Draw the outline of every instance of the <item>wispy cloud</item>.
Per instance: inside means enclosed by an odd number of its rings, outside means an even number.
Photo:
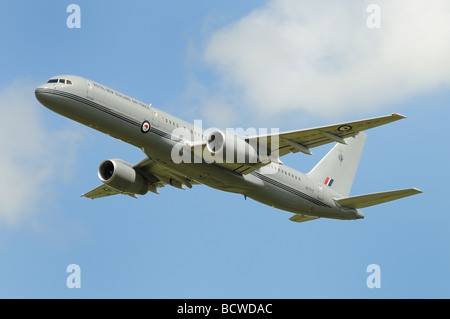
[[[233,100],[240,96],[239,107],[267,117],[280,112],[299,111],[320,116],[341,116],[351,111],[369,112],[383,108],[387,105],[440,86],[450,84],[450,2],[446,0],[427,1],[423,0],[376,0],[381,10],[381,24],[379,29],[368,28],[366,21],[370,14],[365,10],[371,2],[353,1],[341,1],[273,0],[264,7],[253,11],[242,19],[211,33],[204,50],[204,58],[221,76],[223,88],[219,94],[222,101],[225,93],[234,95]]]
[[[54,188],[54,184],[70,177],[70,173],[75,163],[75,156],[77,143],[81,137],[79,133],[66,130],[55,131],[48,128],[41,114],[42,107],[34,97],[34,89],[36,85],[22,79],[13,83],[7,87],[0,90],[0,166],[2,171],[0,181],[0,224],[11,226],[17,225],[26,220],[41,209],[43,204],[49,201],[50,194]]]

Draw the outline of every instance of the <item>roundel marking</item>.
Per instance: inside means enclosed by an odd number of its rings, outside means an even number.
[[[352,126],[348,125],[343,125],[339,127],[338,130],[339,131],[343,132],[350,131],[352,128]]]
[[[141,126],[141,130],[143,133],[147,133],[150,130],[151,126],[149,122],[148,121],[144,121]]]

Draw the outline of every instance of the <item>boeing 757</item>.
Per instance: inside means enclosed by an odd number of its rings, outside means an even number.
[[[92,199],[119,194],[135,197],[151,192],[158,194],[160,188],[168,185],[180,188],[201,184],[224,191],[241,194],[264,204],[293,213],[290,221],[301,222],[322,218],[349,220],[365,218],[360,209],[421,193],[418,189],[412,188],[355,196],[349,196],[366,137],[363,131],[405,118],[400,113],[368,119],[293,131],[246,135],[220,130],[206,130],[191,123],[186,122],[161,110],[120,93],[96,82],[74,75],[63,75],[50,78],[47,82],[36,88],[35,95],[39,102],[54,112],[137,147],[145,153],[146,157],[134,165],[119,159],[106,159],[100,165],[97,173],[102,185],[82,195]],[[329,143],[336,144],[309,173],[305,174],[283,164],[279,158],[290,153],[312,154],[311,149]]]

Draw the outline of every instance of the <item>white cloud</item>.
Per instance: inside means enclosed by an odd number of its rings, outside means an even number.
[[[34,90],[36,86],[27,81],[14,81],[14,84],[0,90],[0,166],[1,170],[0,187],[0,223],[5,223],[10,226],[16,225],[30,217],[40,209],[44,203],[48,201],[51,196],[54,182],[69,178],[75,161],[76,144],[80,137],[79,133],[70,132],[62,130],[58,131],[52,131],[46,127],[40,111],[44,108],[34,97]]]
[[[374,2],[348,1],[273,0],[263,8],[255,10],[238,21],[211,34],[204,50],[204,58],[220,73],[224,87],[223,92],[232,93],[241,97],[241,106],[267,117],[277,113],[295,110],[322,116],[339,116],[354,110],[365,112],[383,108],[387,105],[440,86],[450,84],[450,2],[446,0],[382,0]],[[377,3],[381,9],[381,29],[368,29],[366,22],[370,14],[366,10],[370,3]]]

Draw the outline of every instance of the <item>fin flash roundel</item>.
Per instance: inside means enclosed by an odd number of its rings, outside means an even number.
[[[141,130],[143,133],[147,133],[150,130],[151,126],[149,122],[148,121],[144,121],[141,126]]]

